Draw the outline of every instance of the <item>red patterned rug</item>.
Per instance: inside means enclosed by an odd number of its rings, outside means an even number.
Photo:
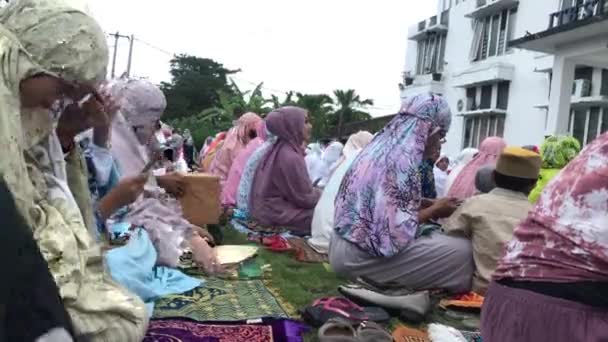
[[[176,320],[151,320],[144,342],[184,342],[188,341],[209,342],[239,342],[243,341],[252,342],[274,342],[272,326],[268,325],[222,325],[204,324],[192,321],[175,319]]]

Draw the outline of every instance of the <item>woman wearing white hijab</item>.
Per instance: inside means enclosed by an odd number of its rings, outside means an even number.
[[[323,153],[321,145],[318,143],[312,143],[307,146],[306,153],[305,161],[307,166],[307,170],[310,178],[313,183],[318,179],[319,174],[322,164],[322,160],[321,158]]]
[[[335,163],[336,163],[340,160],[344,146],[339,142],[332,142],[325,150],[322,155],[321,160],[322,162],[321,167],[319,170],[319,177],[312,182],[317,182],[316,186],[323,188],[327,183],[335,167]]]
[[[335,167],[324,189],[320,199],[315,208],[311,230],[312,237],[307,241],[310,246],[318,252],[324,254],[328,253],[330,239],[331,233],[334,227],[334,202],[343,177],[358,154],[373,138],[373,135],[368,132],[362,131],[350,136],[343,150],[344,154],[335,164]]]

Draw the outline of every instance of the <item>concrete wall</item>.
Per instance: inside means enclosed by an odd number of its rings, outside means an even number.
[[[469,54],[473,38],[473,22],[465,16],[476,8],[476,0],[468,0],[451,8],[445,56],[445,67],[442,81],[444,85],[444,95],[450,104],[453,114],[452,123],[443,152],[455,156],[462,148],[463,140],[464,118],[458,115],[457,102],[466,98],[464,88],[454,87],[456,75],[472,68],[481,68],[498,63],[506,63],[514,66],[514,71],[510,86],[508,106],[505,123],[504,137],[510,145],[540,144],[544,138],[547,110],[534,107],[548,102],[549,88],[549,73],[535,71],[547,62],[543,54],[516,49],[502,56],[491,57],[479,62],[469,62]],[[513,38],[523,37],[527,32],[535,33],[547,29],[549,21],[549,14],[558,10],[560,0],[520,0]],[[416,43],[408,40],[407,45],[406,70],[415,70],[416,58]],[[408,94],[407,87],[402,93],[402,97]],[[416,25],[409,29],[415,31]]]

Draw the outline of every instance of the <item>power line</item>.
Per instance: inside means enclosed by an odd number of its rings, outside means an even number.
[[[173,53],[166,50],[150,43],[139,38],[135,38],[135,40],[147,46],[172,57],[178,54],[174,53]]]
[[[179,54],[174,53],[148,42],[140,38],[137,38],[133,36],[121,36],[116,33],[105,33],[109,36],[118,39],[115,37],[127,38],[131,39],[131,47],[133,42],[133,41],[137,41],[168,56],[173,57]],[[264,82],[255,82],[243,79],[243,78],[232,76],[230,77],[240,82],[246,83],[257,87],[261,83],[262,83],[261,89],[276,94],[284,95],[291,92],[297,92],[293,90],[281,90],[268,87],[263,85]],[[374,105],[376,106],[369,106],[366,108],[374,110],[390,111],[394,110],[393,106]],[[116,52],[118,44],[116,43],[114,48]],[[130,55],[132,52],[132,46],[130,49]]]

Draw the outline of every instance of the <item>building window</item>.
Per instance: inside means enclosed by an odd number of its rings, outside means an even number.
[[[509,51],[508,41],[512,40],[516,22],[517,8],[506,9],[498,13],[482,18],[474,20],[474,34],[470,54],[470,61],[476,61],[483,60],[490,57],[502,55]]]
[[[571,111],[569,125],[569,130],[571,135],[578,139],[581,144],[585,145],[593,141],[596,137],[605,132],[608,131],[608,107],[597,107],[574,109]]]
[[[443,71],[446,42],[446,34],[431,34],[425,40],[418,41],[417,50],[417,55],[416,74],[420,74],[439,73]]]
[[[498,136],[502,137],[504,135],[505,115],[503,114],[494,114],[490,115],[467,116],[464,120],[464,133],[463,148],[471,147],[478,148],[485,138],[493,136]]]
[[[481,87],[481,93],[480,104],[479,109],[490,109],[492,106],[492,93],[493,85],[485,85]]]
[[[464,127],[463,148],[472,147],[477,148],[484,139],[490,136],[503,136],[505,123],[506,111],[508,107],[509,89],[510,81],[503,81],[492,84],[473,87],[466,88],[467,106],[467,111],[472,112],[484,110],[483,114],[470,113],[465,114],[464,123]]]
[[[509,90],[509,85],[511,83],[507,81],[503,81],[498,83],[497,96],[497,101],[496,108],[504,110],[506,110],[508,106]]]
[[[502,110],[507,110],[508,106],[509,92],[510,81],[502,81],[496,83],[466,88],[466,111],[489,110],[497,109]]]

